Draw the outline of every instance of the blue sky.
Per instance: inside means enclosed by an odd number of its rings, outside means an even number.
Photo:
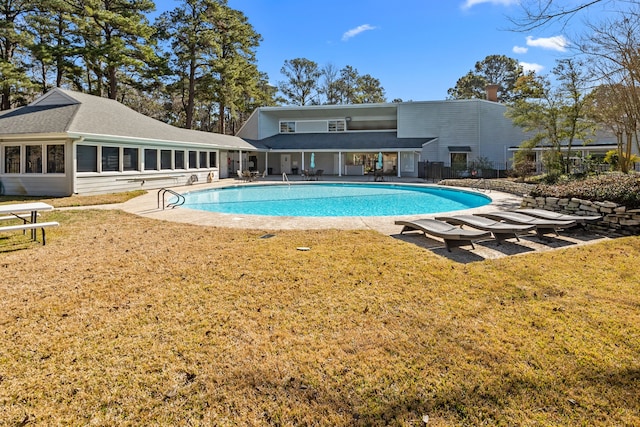
[[[569,35],[548,28],[532,33],[515,32],[508,18],[520,12],[517,0],[230,0],[229,6],[244,13],[255,30],[262,35],[263,40],[257,51],[258,69],[268,74],[272,85],[284,79],[280,71],[286,59],[305,58],[314,61],[321,67],[329,63],[340,69],[348,65],[357,69],[360,74],[368,74],[380,80],[388,101],[399,98],[405,101],[441,100],[447,98],[447,90],[456,84],[457,79],[473,69],[475,63],[492,54],[504,55],[516,59],[527,69],[533,69],[542,74],[550,73],[557,59],[567,56]],[[157,12],[174,9],[182,2],[176,0],[156,0]]]

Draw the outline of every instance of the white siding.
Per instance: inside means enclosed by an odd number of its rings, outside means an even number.
[[[62,93],[57,91],[52,91],[47,95],[40,98],[33,104],[41,106],[56,105],[67,105],[78,104],[79,102],[70,98],[66,96]]]
[[[220,175],[219,166],[223,161],[226,166],[227,156],[221,157],[225,152],[184,145],[172,146],[146,146],[118,143],[99,143],[89,140],[84,140],[80,145],[110,147],[134,148],[138,150],[138,164],[140,170],[128,170],[97,172],[76,172],[73,192],[80,195],[97,194],[102,194],[144,189],[153,189],[183,185],[188,185],[192,176],[198,177],[196,183],[206,183],[209,173],[213,173],[213,180],[217,181]],[[157,155],[163,150],[171,151],[171,158],[175,160],[175,151],[185,152],[184,160],[186,169],[181,168],[153,170],[144,170],[145,149],[156,150]],[[201,154],[206,153],[207,159],[212,152],[217,152],[217,161],[218,167],[189,167],[189,151],[196,151],[196,162],[198,162]],[[102,159],[100,149],[97,149],[97,167],[100,168]],[[73,159],[73,170],[76,171],[76,159]],[[75,148],[72,152],[76,157],[78,153]],[[160,166],[160,159],[158,158],[157,166]],[[122,165],[122,156],[120,156],[120,165]]]
[[[70,140],[28,141],[6,141],[0,144],[0,161],[5,162],[5,147],[17,145],[22,147],[21,153],[21,170],[24,171],[25,156],[24,145],[43,145],[43,153],[48,145],[65,145],[65,165],[64,163],[65,173],[32,173],[8,174],[4,173],[0,174],[0,190],[5,194],[16,195],[39,196],[51,196],[58,197],[72,195],[73,173],[74,168],[72,144]],[[46,164],[43,164],[43,170],[46,172]],[[0,170],[4,170],[1,166]]]
[[[398,137],[403,138],[438,137],[443,142],[449,145],[477,145],[478,122],[477,103],[473,101],[448,101],[446,102],[421,102],[401,104],[398,110]]]
[[[510,163],[510,159],[513,154],[507,152],[507,148],[520,145],[527,137],[521,128],[514,126],[511,120],[505,116],[506,108],[498,104],[487,102],[482,102],[480,112],[480,141],[482,142],[478,153],[478,157],[485,157],[500,164],[501,168],[506,167],[506,163]]]
[[[501,168],[508,161],[507,148],[519,145],[525,138],[523,132],[512,124],[511,120],[505,117],[506,105],[484,100],[449,100],[440,101],[411,102],[388,105],[349,106],[347,110],[338,106],[318,108],[309,107],[296,109],[290,108],[257,111],[258,139],[266,138],[279,133],[279,120],[288,120],[297,122],[296,132],[324,132],[326,130],[317,128],[312,120],[320,120],[325,117],[350,117],[354,120],[387,120],[394,117],[392,112],[397,111],[397,138],[436,138],[423,147],[420,158],[424,161],[440,161],[448,164],[450,160],[450,147],[469,147],[471,151],[466,154],[469,162],[484,156]]]
[[[58,197],[67,196],[72,194],[67,176],[40,174],[23,174],[21,175],[3,175],[0,179],[4,194],[31,196],[47,196]]]
[[[263,139],[277,134],[279,133],[279,120],[277,116],[264,114],[260,113],[259,128],[259,139]]]
[[[400,104],[398,110],[398,137],[437,137],[437,140],[426,145],[421,152],[423,161],[441,161],[448,164],[450,157],[449,146],[468,146],[472,149],[468,154],[469,161],[482,157],[486,157],[497,165],[503,167],[508,159],[507,148],[511,146],[517,146],[526,138],[521,129],[513,125],[512,121],[505,116],[506,105],[480,100],[460,100],[454,101],[420,102]]]
[[[260,111],[258,108],[243,125],[237,134],[238,137],[253,140],[258,140],[260,136],[258,127],[260,119]]]
[[[422,161],[428,161],[430,162],[445,161],[440,158],[439,151],[439,142],[436,138],[436,140],[424,145],[420,157]]]
[[[438,137],[437,141],[426,145],[421,154],[422,160],[449,162],[449,146],[469,146],[472,150],[468,155],[469,160],[477,157],[479,141],[479,127],[478,102],[471,100],[467,101],[420,102],[400,104],[398,111],[398,137]]]
[[[296,121],[296,133],[326,133],[328,130],[328,126],[327,121]]]
[[[76,179],[76,193],[82,195],[103,194],[114,193],[138,190],[152,190],[167,187],[189,185],[191,177],[194,175],[198,178],[193,184],[206,183],[210,170],[198,170],[197,172],[185,171],[165,171],[154,174],[118,175],[96,175],[78,176]],[[212,180],[217,181],[219,178],[218,169],[211,169],[214,176]]]

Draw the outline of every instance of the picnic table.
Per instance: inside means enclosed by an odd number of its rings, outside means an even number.
[[[39,212],[46,211],[50,211],[54,209],[51,205],[41,202],[32,202],[28,203],[6,204],[0,206],[0,215],[5,215],[0,218],[0,220],[20,219],[24,222],[18,225],[0,226],[0,231],[31,230],[31,238],[36,241],[37,229],[41,227],[43,238],[43,246],[45,243],[45,233],[44,228],[50,226],[57,226],[58,222],[52,222],[38,223],[37,220]]]

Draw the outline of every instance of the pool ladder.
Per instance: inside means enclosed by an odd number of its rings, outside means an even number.
[[[486,192],[486,191],[490,192],[492,190],[488,187],[487,183],[484,178],[479,178],[476,183],[471,187],[474,189],[481,192]]]
[[[285,172],[283,172],[282,176],[283,182],[286,182],[290,187],[290,183],[287,176]]]
[[[161,188],[157,194],[157,208],[159,209],[161,205],[160,200],[162,197],[162,208],[163,210],[167,207],[175,208],[176,206],[180,206],[184,204],[186,200],[184,196],[170,189],[165,188]],[[167,192],[177,197],[177,201],[165,205],[165,196]]]

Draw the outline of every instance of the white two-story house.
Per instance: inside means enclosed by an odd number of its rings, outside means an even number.
[[[380,155],[384,173],[405,177],[418,177],[421,162],[437,162],[446,167],[458,167],[462,170],[472,161],[480,158],[490,161],[494,169],[504,170],[508,168],[512,153],[508,152],[509,147],[518,146],[525,138],[521,129],[514,126],[511,120],[505,117],[506,106],[487,100],[449,100],[435,101],[374,104],[268,107],[258,108],[237,134],[256,148],[243,162],[260,170],[264,168],[275,174],[295,174],[307,169],[322,169],[325,175],[363,175],[380,166]],[[311,166],[312,155],[315,162]]]

